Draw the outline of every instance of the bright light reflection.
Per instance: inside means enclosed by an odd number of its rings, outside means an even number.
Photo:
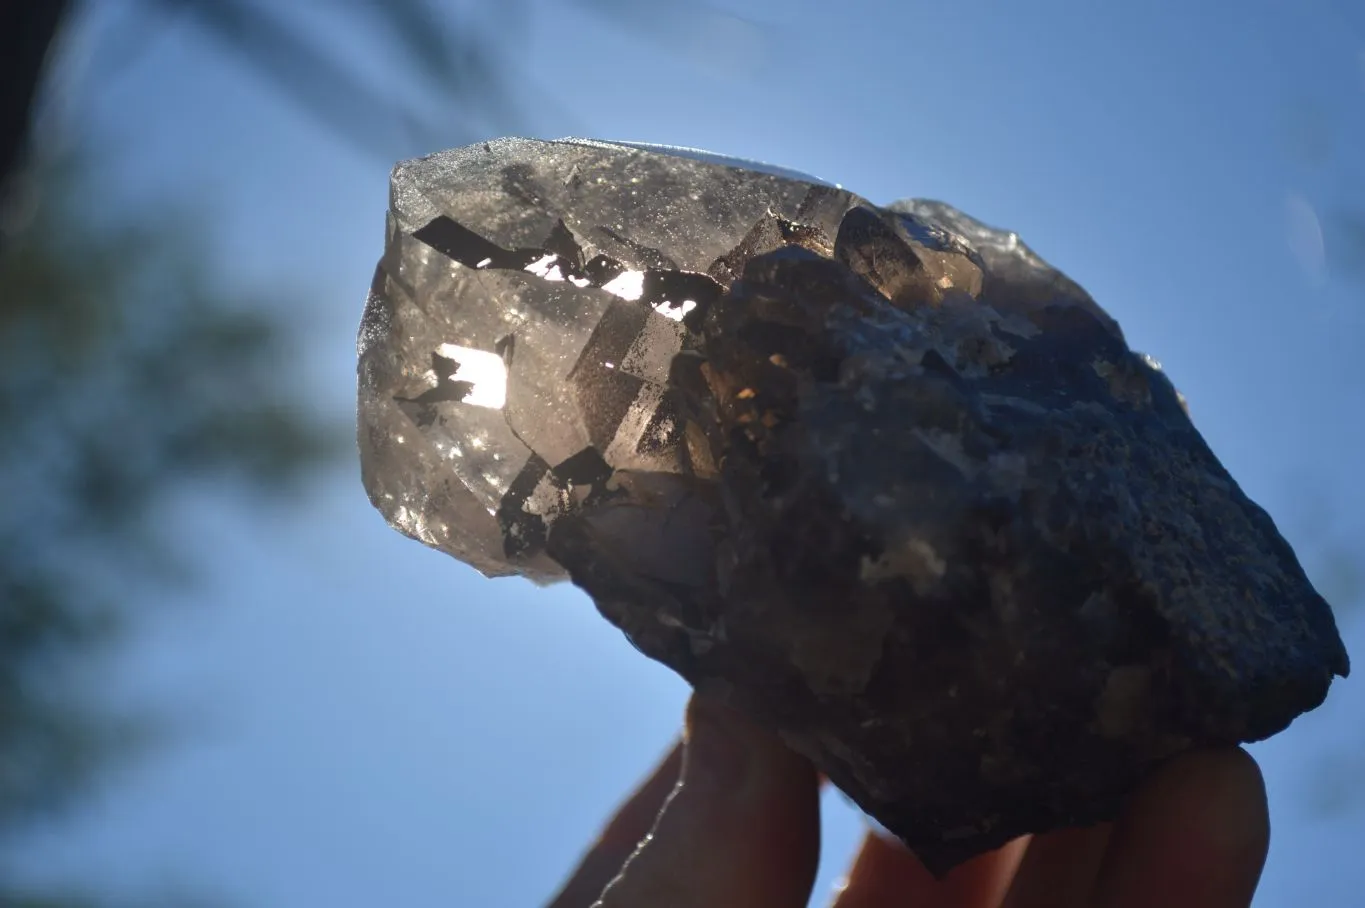
[[[439,378],[471,383],[473,389],[460,401],[466,404],[495,409],[501,409],[506,402],[507,380],[506,368],[501,356],[496,353],[447,343],[441,345],[436,352],[442,357],[455,361],[459,366],[453,374]]]
[[[602,290],[628,301],[639,301],[644,295],[645,271],[625,271],[601,286]],[[578,276],[566,276],[561,267],[561,262],[557,254],[547,254],[525,266],[524,270],[546,281],[569,281],[579,287],[588,286],[589,280]],[[670,301],[664,301],[652,306],[655,311],[670,319],[680,322],[687,313],[696,308],[697,304],[694,300],[683,300],[679,306]]]
[[[638,301],[643,295],[645,273],[641,271],[625,271],[602,286],[602,289],[619,297],[631,301]]]
[[[538,260],[525,266],[524,270],[546,280],[553,281],[564,281],[564,276],[558,263],[559,257],[554,254],[547,254]]]
[[[681,305],[676,305],[671,301],[664,301],[657,304],[653,307],[656,312],[672,320],[681,322],[685,316],[697,306],[695,300],[682,300]]]

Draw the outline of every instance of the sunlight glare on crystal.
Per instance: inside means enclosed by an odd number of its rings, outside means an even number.
[[[559,255],[548,253],[536,261],[525,266],[525,270],[545,280],[552,281],[563,281],[565,278],[559,264]]]
[[[644,290],[644,271],[626,271],[603,285],[602,289],[619,297],[631,301],[641,300]]]
[[[437,352],[440,356],[454,361],[459,365],[454,374],[444,377],[457,381],[470,383],[472,387],[461,403],[494,409],[501,409],[506,402],[507,380],[507,370],[501,354],[445,343],[438,348]]]
[[[662,301],[653,307],[655,311],[669,319],[680,322],[690,312],[698,306],[695,300],[682,300],[681,305],[676,305],[671,301]]]

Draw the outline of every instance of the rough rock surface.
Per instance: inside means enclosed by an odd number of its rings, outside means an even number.
[[[940,203],[912,199],[880,208],[847,191],[798,174],[681,149],[508,139],[438,154],[395,168],[386,247],[360,327],[359,434],[365,488],[393,526],[488,573],[575,581],[640,650],[772,727],[937,872],[1021,834],[1105,820],[1154,764],[1189,747],[1264,739],[1319,702],[1349,664],[1330,611],[1265,512],[1245,497],[1194,428],[1177,392],[1153,360],[1129,350],[1117,325],[1084,291],[1017,240]]]

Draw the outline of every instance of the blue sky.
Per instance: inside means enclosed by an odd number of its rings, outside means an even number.
[[[1156,355],[1190,400],[1196,423],[1245,490],[1269,509],[1310,565],[1320,538],[1365,539],[1365,433],[1359,351],[1365,340],[1365,287],[1333,279],[1332,208],[1365,202],[1365,12],[1321,0],[1287,3],[1005,4],[757,2],[670,13],[645,34],[609,24],[572,6],[541,0],[504,39],[531,135],[573,134],[699,146],[812,172],[881,202],[908,195],[939,197],[982,219],[1010,228],[1086,287],[1122,324],[1133,346]],[[117,662],[110,697],[169,711],[183,722],[177,743],[126,773],[74,823],[40,832],[24,851],[31,872],[131,887],[201,886],[244,907],[534,905],[549,894],[613,803],[672,741],[687,691],[666,669],[643,660],[576,590],[490,580],[389,530],[370,508],[350,461],[298,506],[250,513],[212,489],[184,502],[165,518],[191,541],[206,582],[194,591],[129,590],[162,605]],[[353,407],[355,326],[382,239],[389,161],[345,147],[189,23],[160,30],[113,78],[77,65],[67,112],[109,159],[100,209],[193,203],[225,282],[276,289],[306,318],[307,388],[320,409],[343,416]],[[1365,882],[1355,842],[1365,835],[1365,799],[1334,807],[1355,785],[1330,786],[1330,769],[1365,749],[1365,694],[1340,681],[1327,705],[1255,751],[1268,773],[1276,831],[1259,905],[1351,904]],[[347,17],[309,16],[340,56],[383,78],[387,61]],[[832,794],[820,888],[828,888],[863,826]],[[108,2],[74,51],[108,47],[118,3]],[[1348,646],[1365,652],[1363,622],[1345,615]],[[393,157],[431,151],[393,140]]]

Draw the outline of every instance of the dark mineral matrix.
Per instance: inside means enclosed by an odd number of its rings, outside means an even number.
[[[498,140],[399,164],[394,171],[385,245],[359,332],[359,439],[364,483],[374,504],[397,529],[490,575],[518,574],[540,582],[570,578],[641,651],[771,728],[937,872],[1022,834],[1106,820],[1153,765],[1188,748],[1253,741],[1276,733],[1319,702],[1349,662],[1330,611],[1267,514],[1244,495],[1193,426],[1181,397],[1155,361],[1129,349],[1118,325],[1079,287],[1018,240],[940,203],[913,199],[879,207],[840,187],[789,171],[685,149],[578,140]]]

